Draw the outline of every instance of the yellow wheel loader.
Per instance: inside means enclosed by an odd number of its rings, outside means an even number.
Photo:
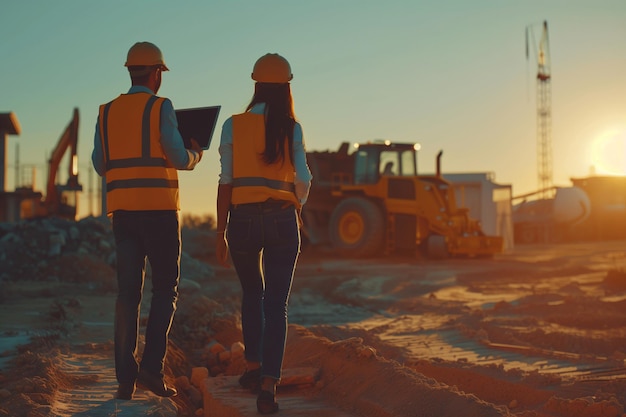
[[[469,217],[468,208],[457,207],[453,185],[442,178],[440,171],[441,151],[437,157],[437,174],[428,176],[417,174],[417,145],[385,141],[355,145],[355,151],[350,153],[348,143],[343,143],[337,152],[308,152],[307,159],[314,178],[308,202],[303,208],[304,229],[305,235],[312,245],[330,245],[334,250],[351,257],[367,257],[395,253],[416,253],[431,258],[445,258],[453,256],[478,257],[489,257],[502,251],[503,241],[500,236],[487,236],[482,232],[479,222]]]

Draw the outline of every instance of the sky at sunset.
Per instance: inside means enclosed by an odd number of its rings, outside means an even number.
[[[626,174],[626,0],[446,0],[434,1],[400,0],[233,1],[3,0],[0,10],[0,112],[14,111],[22,127],[21,136],[8,136],[7,190],[14,190],[16,149],[18,143],[20,164],[38,166],[36,190],[45,190],[46,160],[72,116],[74,106],[80,110],[79,153],[80,180],[85,189],[80,202],[80,217],[91,214],[87,189],[96,187],[96,174],[90,175],[94,128],[99,105],[127,91],[130,81],[124,64],[128,48],[138,41],[151,41],[161,48],[170,71],[165,73],[159,95],[170,98],[176,108],[222,105],[212,145],[195,171],[180,173],[182,213],[214,213],[219,166],[218,147],[222,123],[229,115],[243,111],[253,94],[252,67],[257,58],[268,52],[278,52],[290,61],[294,77],[292,84],[296,114],[303,126],[307,150],[336,150],[342,141],[361,142],[377,139],[420,143],[419,168],[422,173],[433,173],[437,151],[443,150],[442,169],[444,173],[491,172],[497,183],[512,185],[514,196],[538,189],[536,143],[536,59],[525,55],[525,28],[530,25],[538,38],[543,20],[548,20],[552,81],[553,184],[568,186],[572,177]],[[100,214],[95,200],[91,210]]]

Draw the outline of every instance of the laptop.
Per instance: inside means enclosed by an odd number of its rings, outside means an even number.
[[[178,129],[183,139],[185,147],[191,149],[191,138],[195,139],[203,150],[209,149],[221,106],[211,106],[209,107],[204,107],[184,109],[179,109],[175,111],[178,123]]]

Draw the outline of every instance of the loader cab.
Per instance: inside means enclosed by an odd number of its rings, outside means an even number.
[[[419,149],[419,145],[415,144],[392,143],[388,141],[378,143],[359,144],[355,153],[354,176],[355,184],[375,184],[384,176],[416,177],[417,173],[417,149]]]

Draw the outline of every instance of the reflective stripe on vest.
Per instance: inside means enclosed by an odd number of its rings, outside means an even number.
[[[106,171],[107,193],[107,212],[118,210],[179,210],[179,196],[177,171],[168,162],[160,145],[160,123],[161,105],[165,99],[145,93],[125,94],[100,108],[100,130]],[[137,120],[141,120],[139,126]]]
[[[256,186],[260,186],[267,187],[272,189],[286,191],[291,192],[295,192],[295,184],[277,180],[273,180],[261,177],[244,177],[242,178],[237,178],[233,179],[232,187]]]
[[[262,156],[265,145],[265,128],[264,115],[247,112],[232,116],[233,130],[233,170],[232,195],[231,200],[232,204],[240,204],[262,202],[270,199],[290,201],[299,207],[299,202],[295,195],[295,170],[288,155],[284,162],[279,162],[269,165],[263,161]]]

